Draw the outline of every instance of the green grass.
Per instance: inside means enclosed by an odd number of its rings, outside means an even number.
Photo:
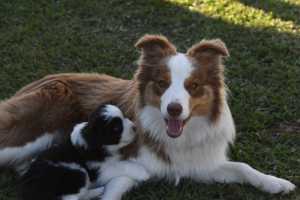
[[[237,137],[236,144],[229,153],[234,160],[244,161],[264,172],[287,178],[300,186],[300,131],[277,128],[283,123],[297,121],[300,116],[300,0],[267,0],[263,1],[253,0],[172,0],[168,1],[150,0],[144,1],[100,0],[70,0],[0,0],[0,99],[7,98],[22,86],[49,73],[68,72],[100,72],[130,79],[135,69],[138,53],[133,45],[140,36],[147,33],[159,33],[165,35],[178,46],[179,51],[184,51],[194,43],[204,38],[222,38],[226,43],[232,55],[226,62],[227,84],[231,90],[230,103],[237,126]],[[266,194],[248,186],[215,184],[211,185],[200,184],[186,180],[177,187],[164,181],[148,183],[128,194],[127,199],[144,199],[148,200],[161,199],[173,200],[177,199],[242,200],[265,200],[274,199],[295,200],[300,199],[300,189],[288,196]],[[5,172],[0,174],[0,200],[16,200],[15,190],[17,182],[13,174]]]

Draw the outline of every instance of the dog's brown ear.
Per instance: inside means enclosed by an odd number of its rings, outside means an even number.
[[[171,55],[176,54],[176,48],[166,37],[159,35],[146,35],[139,39],[135,45],[135,47],[141,50],[142,52],[142,59],[146,59],[147,61],[154,62],[167,56]]]
[[[219,39],[216,39],[212,40],[203,40],[193,46],[188,50],[187,55],[195,58],[198,60],[202,60],[204,59],[208,61],[208,60],[215,59],[221,57],[228,57],[229,55],[228,49],[223,41]]]

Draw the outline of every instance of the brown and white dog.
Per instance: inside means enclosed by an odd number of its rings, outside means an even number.
[[[144,166],[152,176],[174,180],[177,184],[181,178],[191,178],[195,180],[205,182],[248,183],[270,193],[287,193],[295,189],[295,185],[286,180],[262,173],[243,163],[229,161],[226,155],[228,145],[233,143],[235,135],[234,123],[227,103],[222,61],[229,53],[224,43],[220,40],[205,40],[191,47],[185,54],[177,52],[175,46],[162,36],[152,35],[146,35],[137,42],[136,47],[141,50],[141,55],[138,68],[133,80],[125,80],[98,74],[69,74],[51,75],[30,84],[22,89],[14,96],[0,104],[0,165],[17,165],[29,157],[49,147],[56,137],[69,133],[74,124],[86,120],[89,113],[102,103],[111,103],[119,106],[128,117],[136,120],[139,131],[135,142],[122,149],[123,158],[135,161]],[[103,199],[120,199],[123,193],[127,191],[135,184],[129,177],[119,177],[110,182],[111,189],[104,194]]]

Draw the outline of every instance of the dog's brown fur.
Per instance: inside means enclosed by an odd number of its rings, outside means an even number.
[[[0,148],[21,146],[30,141],[32,141],[44,133],[53,133],[58,130],[69,133],[75,123],[86,120],[89,113],[95,109],[102,103],[112,103],[118,105],[129,117],[133,118],[135,102],[136,92],[136,87],[133,81],[124,80],[104,75],[92,74],[60,74],[58,75],[51,75],[30,84],[24,87],[8,100],[1,102],[0,107]]]
[[[195,95],[199,95],[203,94],[201,98],[196,98],[196,102],[192,102],[191,105],[204,105],[199,107],[196,109],[190,109],[197,115],[207,115],[210,110],[211,121],[215,122],[217,121],[223,106],[225,95],[224,72],[224,67],[222,64],[222,57],[228,57],[229,53],[224,43],[221,40],[217,39],[215,40],[204,40],[193,46],[187,51],[187,55],[191,57],[195,66],[200,65],[202,70],[196,70],[193,74],[195,78],[191,77],[191,79],[197,80],[199,85],[204,85],[201,92],[197,91],[196,90]],[[200,69],[200,67],[197,68]]]
[[[22,146],[31,141],[46,133],[53,133],[58,130],[65,133],[70,133],[73,126],[77,123],[86,120],[88,115],[100,104],[109,103],[118,105],[128,118],[134,119],[140,108],[146,104],[150,104],[159,107],[160,103],[160,96],[170,84],[170,75],[163,61],[169,56],[176,54],[176,48],[164,36],[155,36],[147,35],[138,41],[136,45],[142,52],[140,60],[140,65],[135,75],[133,80],[125,80],[105,75],[95,74],[74,74],[76,73],[51,75],[30,84],[18,91],[14,96],[7,100],[0,103],[0,150],[7,147],[15,147]],[[193,91],[193,83],[198,80],[202,88],[198,88],[193,97],[190,104],[195,115],[208,115],[209,112],[213,120],[217,120],[224,96],[223,69],[220,56],[227,56],[228,53],[224,43],[218,40],[200,42],[188,50],[187,54],[194,63],[205,66],[205,73],[201,72],[201,76],[196,75],[186,82],[186,88]],[[163,145],[155,143],[153,139],[145,134],[140,134],[133,143],[122,150],[124,159],[135,155],[140,144],[146,145],[159,154],[162,160],[169,162],[168,156],[164,151]]]

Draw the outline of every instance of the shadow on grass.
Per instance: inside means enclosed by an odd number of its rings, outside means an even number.
[[[276,120],[291,120],[299,116],[300,92],[296,86],[299,82],[300,50],[300,36],[269,29],[257,29],[234,25],[221,20],[205,16],[198,12],[193,12],[186,8],[171,3],[155,0],[145,1],[123,1],[119,0],[105,1],[92,0],[88,1],[59,1],[33,0],[29,1],[21,0],[15,1],[3,0],[0,4],[0,17],[2,24],[0,31],[0,59],[1,63],[0,80],[0,97],[7,97],[23,85],[50,73],[75,71],[79,72],[96,71],[123,77],[131,77],[135,67],[135,61],[138,55],[133,45],[138,38],[146,33],[160,33],[165,35],[178,46],[180,51],[184,51],[194,43],[204,38],[222,38],[226,43],[232,56],[226,63],[227,67],[227,82],[232,92],[233,114],[247,116],[236,118],[238,124],[246,130],[256,130],[269,126]]]
[[[287,1],[279,0],[266,0],[262,1],[258,0],[238,0],[242,3],[248,6],[249,6],[264,10],[266,12],[271,12],[273,13],[275,17],[280,18],[284,20],[288,20],[292,21],[299,26],[300,26],[300,5],[296,5],[291,3]]]
[[[179,51],[184,51],[194,43],[204,38],[222,38],[226,43],[231,53],[231,58],[226,61],[227,69],[227,83],[231,91],[231,107],[239,130],[247,133],[259,131],[280,121],[296,119],[300,114],[300,93],[299,89],[300,65],[300,36],[270,29],[257,29],[235,25],[191,11],[187,8],[163,1],[156,0],[142,1],[128,1],[118,0],[104,1],[94,0],[86,1],[76,0],[72,1],[20,0],[15,1],[3,0],[0,3],[0,83],[1,87],[0,94],[2,98],[7,97],[24,85],[49,73],[70,72],[99,72],[127,78],[132,76],[136,66],[135,62],[139,54],[132,46],[138,38],[147,33],[159,33],[165,35],[178,46]],[[170,192],[165,196],[169,199],[198,199],[202,192],[206,194],[203,199],[221,199],[223,194],[228,199],[232,198],[236,199],[234,193],[238,192],[245,199],[255,199],[255,195],[262,199],[268,199],[269,195],[254,192],[250,194],[247,188],[235,186],[231,189],[222,192],[222,187],[215,192],[215,186],[204,186],[200,188],[193,185],[185,186],[184,198],[177,198]],[[246,134],[242,151],[250,153],[256,152],[261,155],[245,159],[257,159],[253,163],[264,163],[263,158],[268,157],[267,153],[259,148],[253,149],[252,142],[260,148],[260,141],[257,141],[256,135]],[[157,193],[150,186],[142,199],[152,199],[151,193]],[[295,163],[287,168],[296,168],[295,174],[299,176],[299,166]],[[280,175],[289,176],[291,170],[286,170]],[[266,163],[263,169],[271,169],[271,164]],[[280,162],[280,155],[271,159]],[[171,191],[178,191],[174,187],[168,186]],[[241,153],[237,152],[236,158],[241,158]],[[288,7],[282,7],[284,11],[288,13]],[[157,190],[165,184],[160,182]],[[264,147],[272,145],[266,143]]]
[[[10,170],[4,169],[0,169],[0,199],[3,200],[12,200],[16,199],[16,187],[17,178],[15,174]]]

